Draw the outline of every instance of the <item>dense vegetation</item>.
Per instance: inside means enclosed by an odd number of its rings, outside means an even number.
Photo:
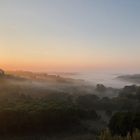
[[[71,127],[78,128],[82,127],[80,123],[81,120],[89,119],[93,119],[95,120],[99,118],[94,110],[88,110],[82,109],[80,108],[70,101],[55,100],[41,99],[29,99],[24,97],[24,99],[17,100],[13,101],[5,101],[0,103],[0,130],[0,134],[6,134],[13,133],[17,134],[22,133],[20,134],[27,133],[34,133],[36,132],[41,133],[46,132],[44,133],[52,132],[54,133],[60,131],[64,131],[69,130],[74,128]]]
[[[120,113],[116,113],[115,116],[114,114],[110,121],[109,125],[110,131],[111,131],[113,135],[120,135],[125,136],[129,133],[132,134],[136,129],[140,129],[140,113],[136,112],[118,112]]]
[[[110,133],[106,132],[102,134],[106,135],[106,133],[110,135],[111,140],[115,140],[119,136],[125,136],[129,133],[131,136],[138,133],[134,133],[135,129],[140,129],[140,87],[134,85],[130,86],[126,86],[122,89],[118,89],[108,88],[101,84],[99,84],[96,86],[89,85],[80,81],[75,81],[61,80],[57,80],[62,78],[60,77],[52,76],[53,77],[53,81],[49,79],[49,81],[45,79],[41,80],[40,77],[42,78],[44,74],[38,74],[34,77],[33,73],[29,74],[36,79],[29,79],[8,75],[2,74],[0,78],[0,137],[4,135],[17,135],[21,136],[31,135],[31,136],[36,134],[42,136],[51,135],[63,133],[64,134],[68,134],[68,133],[80,135],[87,134],[94,136],[98,136],[103,128],[109,127]],[[45,75],[45,77],[50,78],[50,76]],[[113,92],[115,96],[108,96],[113,94]],[[110,140],[106,138],[105,138],[103,140]],[[39,81],[37,78],[39,75]]]

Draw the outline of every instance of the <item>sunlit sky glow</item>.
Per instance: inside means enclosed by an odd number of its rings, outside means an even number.
[[[76,71],[83,70],[93,70],[97,69],[108,70],[114,69],[127,70],[140,70],[140,0],[0,0],[0,67],[7,69],[19,69],[41,71],[53,70],[55,71],[59,70],[61,71],[72,70]]]

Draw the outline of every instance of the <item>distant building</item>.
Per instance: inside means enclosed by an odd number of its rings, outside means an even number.
[[[0,76],[6,75],[5,74],[4,70],[0,69]]]

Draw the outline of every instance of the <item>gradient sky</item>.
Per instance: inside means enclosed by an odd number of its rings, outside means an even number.
[[[97,69],[108,70],[114,69],[125,70],[140,70],[140,0],[0,0],[0,67],[7,69],[18,69],[42,71],[53,70],[93,70]]]

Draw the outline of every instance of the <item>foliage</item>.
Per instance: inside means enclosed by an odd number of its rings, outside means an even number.
[[[130,132],[131,135],[136,128],[139,129],[140,129],[140,113],[126,112],[118,112],[120,113],[116,113],[115,116],[114,114],[109,123],[109,128],[112,134],[115,135],[117,134],[120,135],[124,136],[128,134],[126,133]]]
[[[50,99],[52,100],[44,99],[43,99],[21,98],[23,99],[1,102],[0,105],[1,105],[0,110],[0,132],[1,134],[18,133],[32,133],[36,132],[41,133],[46,132],[44,133],[51,132],[55,132],[69,130],[73,129],[74,126],[76,128],[81,125],[80,122],[81,120],[90,119],[97,119],[97,115],[95,111],[93,110],[85,110],[80,108],[72,102],[70,101],[56,100]]]

